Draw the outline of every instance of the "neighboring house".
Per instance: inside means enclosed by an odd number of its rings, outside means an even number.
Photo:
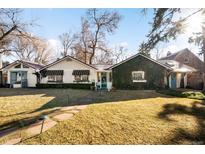
[[[168,87],[173,89],[180,88],[186,88],[188,83],[187,81],[188,79],[188,75],[193,73],[197,71],[197,70],[192,67],[186,65],[176,61],[172,60],[160,60],[160,62],[170,67],[171,69],[172,67],[172,71],[169,73],[168,78]]]
[[[65,84],[74,83],[78,84],[79,83],[84,84],[88,84],[95,83],[95,85],[102,89],[110,89],[112,88],[111,75],[111,70],[106,70],[105,68],[109,67],[108,66],[102,65],[90,65],[70,56],[66,56],[62,58],[48,65],[47,65],[40,70],[40,83],[43,84]]]
[[[1,69],[3,75],[7,75],[6,81],[3,82],[10,87],[16,88],[25,87],[36,87],[37,79],[36,73],[40,70],[43,66],[36,63],[35,63],[19,60],[16,61],[6,66]]]
[[[173,69],[168,66],[163,64],[142,54],[137,54],[117,64],[110,67],[109,69],[113,70],[112,71],[113,86],[118,89],[146,89],[165,88],[167,85],[167,77],[172,70]]]
[[[194,54],[188,49],[187,48],[182,50],[181,50],[175,53],[168,55],[167,56],[160,59],[160,61],[165,63],[167,61],[169,64],[170,60],[178,62],[181,64],[184,64],[184,66],[188,66],[192,69],[191,70],[195,69],[195,71],[193,71],[187,72],[186,78],[187,80],[187,87],[195,89],[202,89],[203,87],[203,68],[204,62],[202,61]]]

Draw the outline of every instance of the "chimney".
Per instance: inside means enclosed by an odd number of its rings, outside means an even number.
[[[167,56],[170,56],[172,54],[169,50],[167,53]]]

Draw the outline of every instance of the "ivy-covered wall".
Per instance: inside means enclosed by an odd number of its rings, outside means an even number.
[[[164,78],[167,71],[164,67],[142,56],[138,56],[134,58],[112,69],[113,77],[113,87],[114,87],[118,89],[150,89],[163,88],[165,87]],[[148,81],[144,83],[142,82],[133,82],[132,77],[132,71],[144,71],[145,73],[145,80],[147,80]]]

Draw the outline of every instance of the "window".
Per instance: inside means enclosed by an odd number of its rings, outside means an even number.
[[[184,63],[187,63],[185,64],[189,63],[189,59],[187,58],[185,58],[184,61]]]
[[[80,81],[81,80],[81,76],[79,75],[75,75],[75,81]]]
[[[132,78],[133,82],[146,82],[145,77],[145,72],[143,71],[133,71],[132,74]]]
[[[63,76],[61,75],[57,75],[55,76],[56,78],[56,82],[62,82],[63,80]]]
[[[62,82],[63,80],[63,76],[61,75],[48,75],[48,82]]]
[[[74,78],[76,82],[88,82],[89,80],[89,79],[88,75],[75,75]]]
[[[88,75],[83,75],[81,76],[82,80],[83,81],[88,81]]]

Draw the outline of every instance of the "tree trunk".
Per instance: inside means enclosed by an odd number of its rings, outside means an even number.
[[[203,90],[205,93],[205,27],[202,27],[203,39],[203,41],[202,52],[204,60],[203,58],[204,61],[203,70]]]

